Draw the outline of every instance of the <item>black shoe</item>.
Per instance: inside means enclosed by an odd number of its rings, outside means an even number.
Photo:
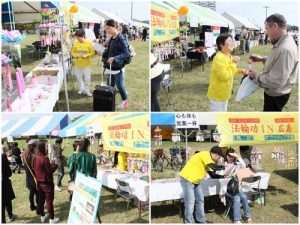
[[[32,205],[34,206],[30,206],[31,211],[33,211],[37,209],[36,206]]]

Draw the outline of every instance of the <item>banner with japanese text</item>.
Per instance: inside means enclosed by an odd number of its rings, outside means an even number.
[[[102,183],[101,181],[92,177],[87,176],[77,171],[74,187],[73,195],[71,204],[67,224],[90,224],[95,223],[96,215],[97,217],[98,208],[100,200],[101,193]]]
[[[217,113],[217,126],[218,130],[221,134],[221,141],[219,145],[221,147],[229,146],[254,145],[280,144],[289,143],[298,143],[298,113],[229,113]]]
[[[105,123],[103,127],[103,146],[105,150],[117,151],[122,152],[148,154],[150,153],[150,132],[149,113],[132,113],[130,114],[126,114],[113,119]]]
[[[166,41],[171,40],[179,36],[179,17],[177,11],[170,10],[162,7],[152,2],[151,5],[151,41],[160,43]]]

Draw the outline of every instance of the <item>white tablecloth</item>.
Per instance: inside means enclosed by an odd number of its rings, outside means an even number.
[[[151,185],[150,194],[150,198],[151,202],[156,202],[170,200],[174,200],[183,198],[183,191],[179,179],[172,178],[170,179],[161,179],[152,181]],[[227,185],[230,179],[215,179],[209,178],[201,181],[201,185],[204,196],[219,195],[222,197],[224,196],[227,190]],[[267,189],[270,177],[270,173],[259,172],[255,174],[261,176],[260,189]],[[253,188],[257,187],[258,183],[255,183],[250,186]]]
[[[130,188],[134,196],[136,196],[140,201],[144,201],[145,202],[149,200],[149,183],[143,180],[141,180],[137,177],[132,176],[134,175],[128,174],[121,174],[119,173],[115,170],[98,170],[97,175],[97,179],[101,180],[103,185],[112,189],[117,189],[117,184],[115,180],[117,178],[121,180],[123,180],[129,183]]]
[[[42,89],[47,86],[44,84],[39,84],[33,88],[26,87],[28,80],[32,77],[32,72],[26,75],[24,79],[25,83],[25,92],[23,95],[22,99],[16,98],[11,104],[13,112],[52,112],[55,105],[59,98],[59,93],[63,83],[63,70],[62,65],[56,65],[58,66],[48,67],[50,68],[39,66],[33,69],[33,71],[38,70],[47,70],[52,71],[54,70],[59,71],[55,79],[54,77],[55,83],[52,88],[49,92]],[[41,94],[48,97],[46,98],[36,100],[38,95]],[[67,71],[67,62],[65,66]]]

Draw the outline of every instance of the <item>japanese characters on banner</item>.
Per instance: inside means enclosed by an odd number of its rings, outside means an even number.
[[[90,177],[86,176],[79,172],[77,172],[75,182],[72,200],[70,208],[69,215],[67,223],[70,224],[90,224],[95,222],[96,217],[101,194],[102,183],[100,180]]]
[[[187,112],[184,112],[180,113],[175,113],[175,125],[177,129],[184,128],[199,128],[199,122],[198,115],[197,113]]]
[[[151,41],[160,43],[166,41],[171,40],[179,36],[179,19],[177,11],[172,11],[168,9],[161,7],[153,2],[151,4]]]
[[[219,146],[221,147],[237,145],[255,145],[268,144],[291,143],[298,143],[298,113],[271,113],[265,114],[253,113],[249,114],[231,113],[218,113],[217,116],[217,123],[218,129],[221,134],[221,141]]]
[[[150,144],[150,134],[149,113],[137,113],[121,116],[111,120],[104,124],[103,129],[103,141],[104,149],[114,151],[133,153],[149,154]]]

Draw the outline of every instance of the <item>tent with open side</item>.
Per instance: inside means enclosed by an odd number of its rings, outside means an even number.
[[[125,21],[125,20],[118,16],[112,13],[102,10],[93,8],[91,11],[97,15],[98,15],[104,18],[105,20],[112,19],[118,22],[118,23],[127,24],[129,23]]]
[[[57,130],[61,130],[69,124],[70,120],[68,114],[57,114],[38,116],[33,114],[32,116],[24,118],[8,120],[3,120],[1,126],[2,124],[2,137],[12,136],[14,137],[21,136],[44,135],[50,135],[52,131]]]
[[[252,23],[247,19],[243,17],[235,15],[231,13],[225,12],[224,13],[223,11],[222,16],[233,22],[236,29],[241,29],[243,25],[244,26],[250,30],[261,30],[257,26]]]

